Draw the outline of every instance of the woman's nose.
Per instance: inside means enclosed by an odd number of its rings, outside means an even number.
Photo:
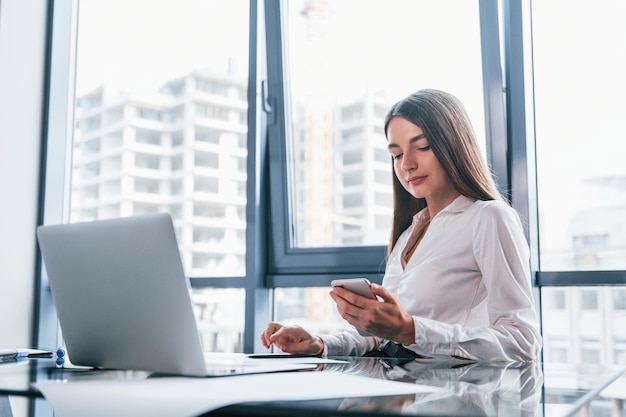
[[[409,171],[415,169],[416,165],[416,164],[411,158],[405,157],[403,159],[402,157],[401,169],[405,171]]]

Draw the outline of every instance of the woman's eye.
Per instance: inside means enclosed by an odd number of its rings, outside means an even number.
[[[425,146],[416,148],[420,151],[427,151],[431,149],[430,145]]]
[[[403,154],[398,154],[396,155],[391,155],[392,159],[393,161],[394,159],[394,161],[399,159],[402,155]]]

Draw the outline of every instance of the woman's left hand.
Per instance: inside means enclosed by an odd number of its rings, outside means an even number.
[[[354,293],[344,288],[336,287],[329,294],[337,305],[337,309],[342,318],[359,330],[389,340],[408,345],[415,344],[415,332],[413,319],[400,304],[397,299],[382,286],[375,284],[371,284],[372,291],[383,301],[369,299]]]

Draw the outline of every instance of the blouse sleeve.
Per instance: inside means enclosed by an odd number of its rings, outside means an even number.
[[[476,220],[473,232],[473,253],[485,284],[489,325],[481,327],[468,327],[457,324],[449,324],[420,317],[414,317],[416,344],[409,347],[419,353],[428,354],[454,355],[476,360],[525,362],[537,359],[541,348],[541,338],[533,299],[530,279],[529,252],[527,243],[523,235],[521,224],[516,212],[510,207],[502,203],[486,205]]]
[[[356,330],[348,330],[329,335],[320,335],[325,345],[325,349],[330,356],[361,356],[367,352],[376,349],[382,340],[381,338],[370,336],[360,336]]]

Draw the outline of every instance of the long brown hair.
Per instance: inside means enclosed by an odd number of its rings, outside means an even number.
[[[503,200],[498,191],[491,172],[481,152],[472,126],[464,106],[455,96],[443,91],[431,89],[423,89],[412,94],[392,106],[385,118],[384,129],[386,135],[390,120],[395,117],[401,117],[421,128],[435,156],[459,193],[465,196],[479,200]],[[392,251],[400,235],[411,224],[413,216],[419,211],[427,206],[426,199],[413,197],[402,185],[393,172],[393,197],[394,201],[392,229],[387,253]]]

